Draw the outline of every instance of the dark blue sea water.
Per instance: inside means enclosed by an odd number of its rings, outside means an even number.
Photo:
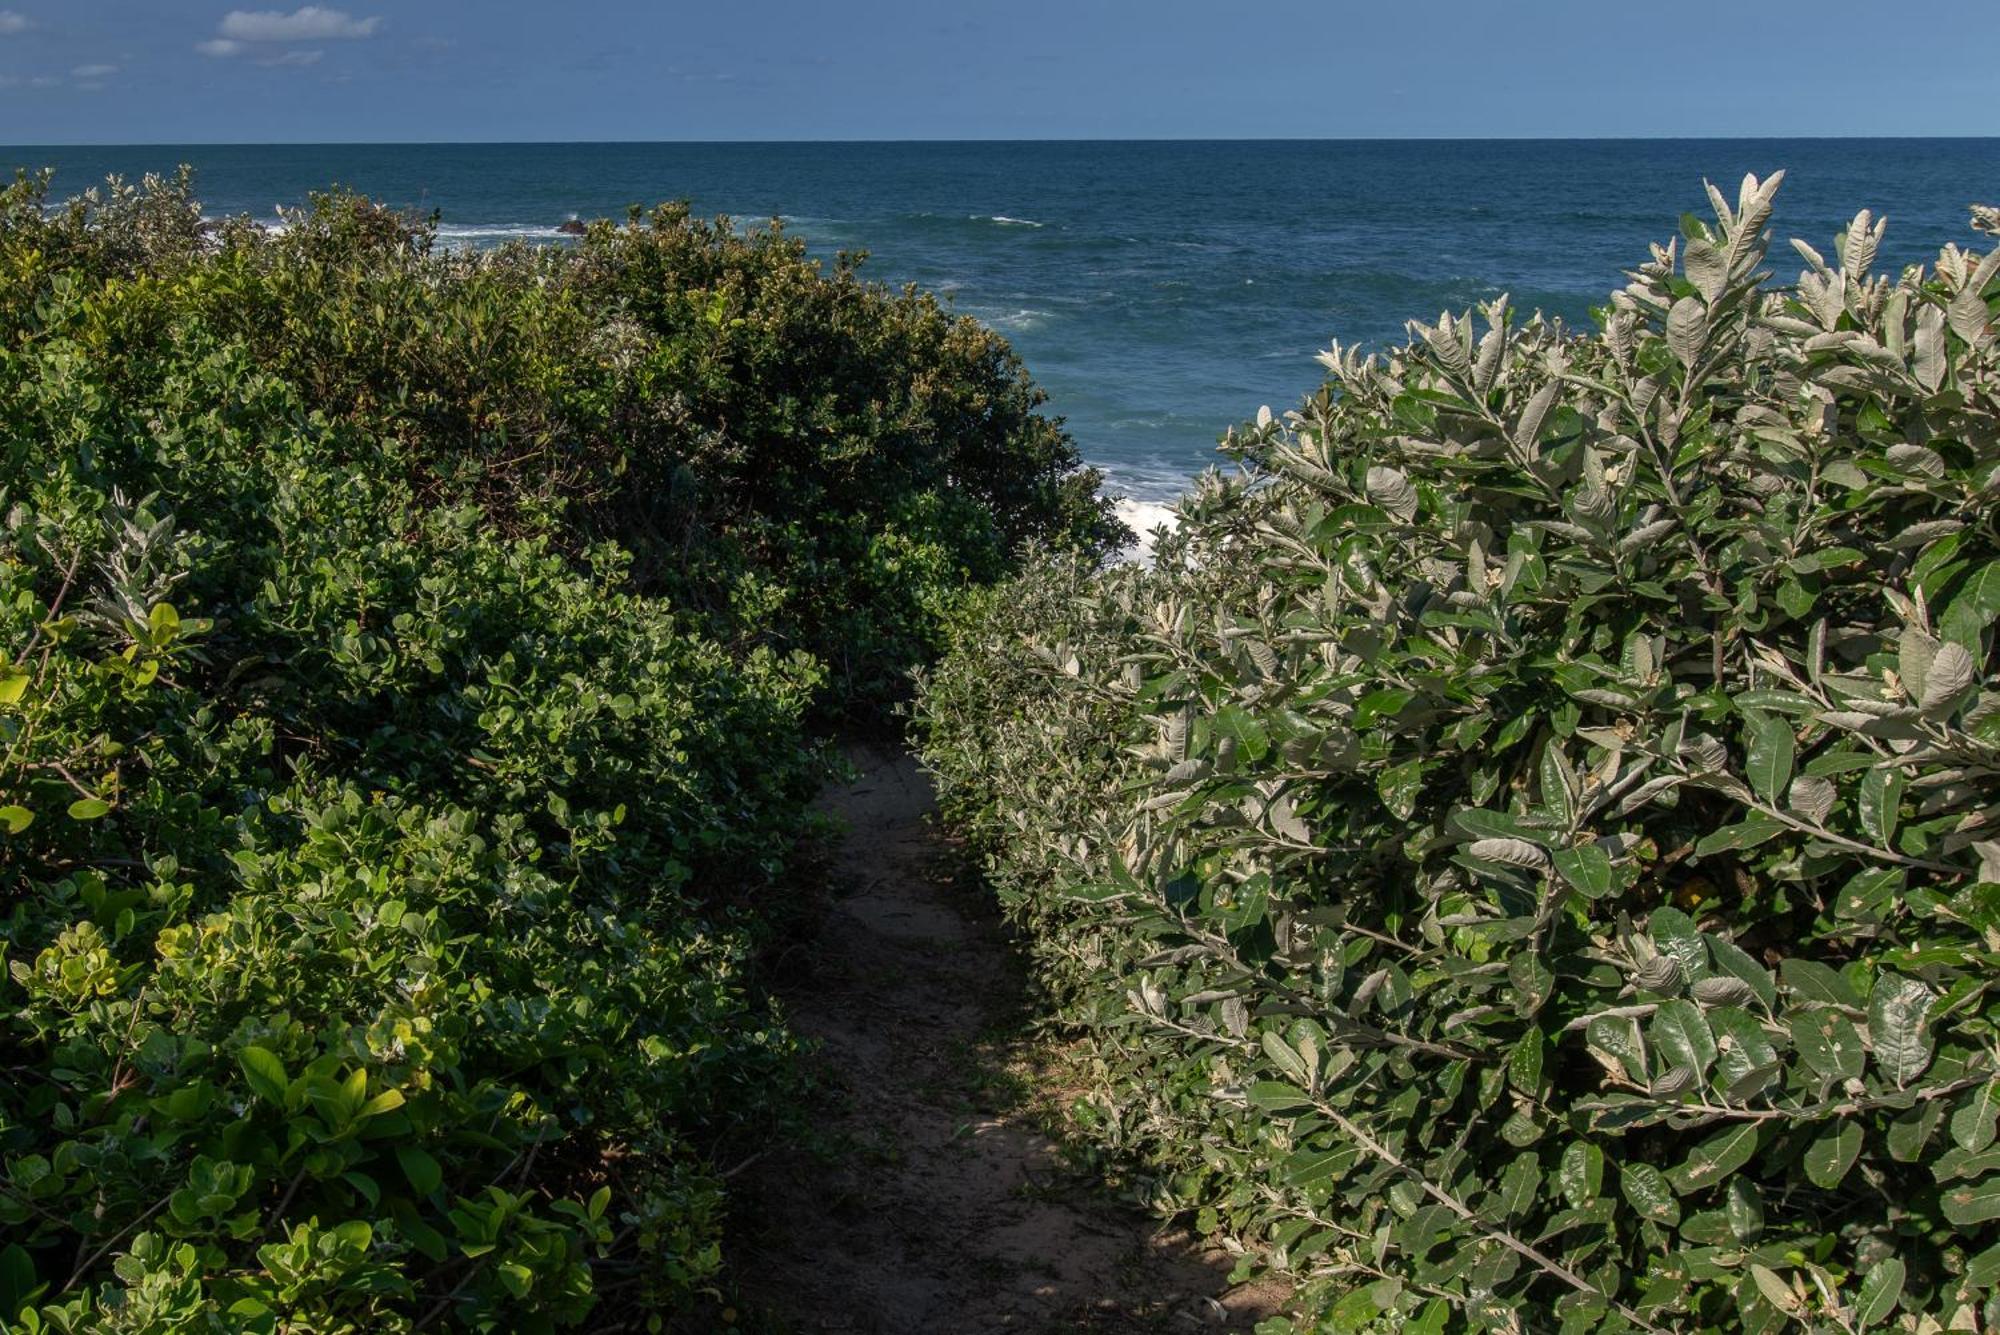
[[[332,182],[356,187],[392,204],[438,210],[447,240],[484,246],[514,237],[556,241],[555,225],[570,216],[622,216],[627,205],[686,197],[702,212],[782,219],[820,250],[867,249],[875,278],[931,288],[1010,337],[1091,460],[1133,497],[1161,500],[1212,460],[1216,436],[1266,403],[1282,408],[1318,383],[1313,355],[1330,341],[1377,343],[1399,337],[1406,319],[1464,307],[1500,292],[1580,322],[1686,211],[1705,211],[1704,176],[1734,189],[1743,172],[1788,169],[1775,224],[1779,237],[1802,236],[1830,254],[1831,236],[1862,206],[1892,219],[1884,257],[1891,265],[1929,258],[1944,241],[1969,242],[1967,202],[2000,202],[2000,139],[1923,140],[1140,142],[78,147],[0,149],[0,164],[56,166],[58,194],[79,189],[110,172],[132,175],[193,163],[208,211],[265,216]],[[1789,278],[1796,261],[1781,245],[1776,267]]]

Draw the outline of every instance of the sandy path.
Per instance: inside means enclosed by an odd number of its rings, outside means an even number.
[[[760,1162],[734,1189],[744,1215],[759,1221],[743,1275],[746,1297],[800,1335],[827,1330],[872,1335],[953,1335],[958,1332],[1151,1332],[1246,1330],[1273,1307],[1270,1290],[1228,1288],[1228,1257],[1204,1253],[1139,1211],[1109,1198],[1038,1129],[1028,1109],[1037,1093],[1009,1033],[1022,1002],[1021,984],[1000,927],[973,893],[949,883],[947,850],[927,821],[933,806],[928,782],[908,756],[863,749],[850,754],[862,778],[822,798],[850,827],[833,865],[834,900],[803,964],[794,960],[780,989],[795,1027],[821,1044],[818,1063],[827,1088],[819,1123],[841,1149],[831,1162],[795,1152]]]

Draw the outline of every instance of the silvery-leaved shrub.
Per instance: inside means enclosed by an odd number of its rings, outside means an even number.
[[[1409,345],[1376,357],[1334,348],[1323,392],[1235,437],[1246,470],[1192,492],[1154,571],[1083,572],[1058,562],[971,612],[918,711],[948,807],[986,850],[999,894],[1031,930],[1055,1004],[1087,1037],[1085,1124],[1152,1170],[1158,1200],[1297,1280],[1301,1329],[1590,1331],[1983,1330],[2000,1315],[2000,1005],[2000,703],[1993,650],[2000,607],[2000,251],[1947,247],[1932,266],[1874,273],[1883,225],[1865,214],[1786,286],[1766,266],[1775,178],[1751,180],[1635,270],[1586,335],[1493,305],[1413,329]]]

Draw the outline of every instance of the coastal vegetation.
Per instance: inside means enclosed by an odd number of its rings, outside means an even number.
[[[818,745],[834,722],[890,705],[965,591],[1005,575],[1023,542],[1103,554],[1120,531],[1004,342],[922,296],[865,283],[850,258],[822,267],[777,228],[744,232],[673,207],[590,228],[574,247],[464,254],[437,247],[431,228],[351,196],[329,195],[276,229],[204,221],[186,179],[113,187],[50,208],[43,177],[0,190],[0,1119],[0,1327],[30,1331],[532,1332],[592,1323],[656,1328],[716,1283],[727,1178],[795,1118],[796,1045],[756,985],[756,946],[784,914],[819,830],[807,804],[827,770]]]
[[[1147,570],[1055,554],[968,606],[915,709],[921,751],[1034,955],[1052,1014],[1076,1036],[1074,1127],[1143,1170],[1156,1203],[1297,1282],[1298,1315],[1272,1331],[1979,1331],[2000,1320],[2000,974],[2000,695],[1994,675],[2000,600],[2000,249],[1947,247],[1930,266],[1876,273],[1884,224],[1865,214],[1781,285],[1766,254],[1775,178],[1746,180],[1629,274],[1586,333],[1494,303],[1413,327],[1408,344],[1372,356],[1335,346],[1321,392],[1230,437],[1242,470],[1201,480]]]
[[[0,192],[0,1329],[136,1335],[707,1328],[723,1324],[730,1196],[774,1145],[811,1138],[800,1050],[762,970],[824,870],[826,819],[813,811],[840,730],[905,709],[942,803],[1029,951],[1072,1100],[1067,1123],[1170,1212],[1292,1295],[1260,1332],[1930,1332],[2000,1323],[2000,326],[2000,248],[1985,240],[1897,274],[1876,273],[1884,224],[1865,214],[1781,283],[1768,247],[1778,176],[1710,197],[1579,330],[1494,300],[1372,354],[1335,346],[1313,396],[1229,434],[1238,469],[1201,478],[1147,564],[1106,564],[1125,533],[1005,341],[914,291],[888,291],[785,234],[661,207],[542,248],[452,251],[427,223],[336,192],[268,227],[204,219],[186,176],[51,203],[41,176]]]

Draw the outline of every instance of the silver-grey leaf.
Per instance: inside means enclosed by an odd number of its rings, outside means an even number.
[[[1728,259],[1720,249],[1704,239],[1695,239],[1688,244],[1683,261],[1686,276],[1708,304],[1713,305],[1728,287]]]
[[[1654,1096],[1663,1098],[1676,1096],[1690,1088],[1695,1083],[1695,1072],[1688,1065],[1676,1065],[1667,1070],[1651,1084],[1648,1092]]]
[[[1529,869],[1540,870],[1549,864],[1548,855],[1539,845],[1517,838],[1487,838],[1473,841],[1467,848],[1467,853],[1476,858]]]
[[[1535,393],[1524,408],[1513,432],[1514,445],[1525,460],[1535,458],[1540,432],[1549,410],[1560,388],[1560,382],[1551,380]]]
[[[1912,346],[1912,375],[1925,390],[1934,392],[1941,386],[1945,372],[1944,339],[1945,315],[1934,306],[1926,306],[1918,314]]]
[[[1947,313],[1951,328],[1964,341],[1975,348],[1983,346],[1991,337],[1989,312],[1978,291],[1969,284],[1957,293],[1947,307]]]
[[[1806,817],[1814,823],[1823,826],[1835,805],[1837,794],[1833,784],[1824,778],[1815,775],[1801,774],[1792,781],[1787,800],[1793,811]]]
[[[1672,994],[1680,989],[1683,979],[1682,971],[1678,963],[1672,956],[1663,953],[1654,956],[1633,973],[1633,983],[1642,990],[1662,994]]]
[[[1707,311],[1701,301],[1694,297],[1682,297],[1670,309],[1666,323],[1666,336],[1672,352],[1684,367],[1691,369],[1700,361],[1708,343],[1709,331]]]
[[[1938,640],[1913,625],[1904,629],[1899,639],[1897,674],[1906,693],[1912,698],[1921,697],[1930,668],[1939,648]]]
[[[1928,447],[1912,443],[1899,443],[1886,450],[1886,459],[1893,467],[1906,474],[1942,479],[1947,469],[1943,457]]]
[[[1973,685],[1976,677],[1976,667],[1971,655],[1962,645],[1955,642],[1947,642],[1939,647],[1931,663],[1919,697],[1920,708],[1925,715],[1932,718],[1948,716],[1961,698]]]
[[[1694,998],[1704,1006],[1742,1006],[1756,999],[1756,992],[1746,983],[1739,978],[1716,975],[1696,981],[1691,990]]]
[[[1418,505],[1418,499],[1414,488],[1401,470],[1376,464],[1367,470],[1365,481],[1367,496],[1372,503],[1405,521],[1415,517]]]

